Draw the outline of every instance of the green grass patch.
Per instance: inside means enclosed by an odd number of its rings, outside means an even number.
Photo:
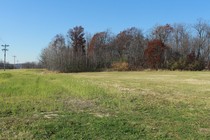
[[[45,70],[13,70],[9,71],[0,71],[0,139],[98,139],[187,139],[210,139],[210,72],[149,71],[137,72],[118,72],[76,73],[66,74],[49,72]]]

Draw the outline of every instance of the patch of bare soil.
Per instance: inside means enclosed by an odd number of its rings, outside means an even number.
[[[210,81],[205,80],[191,79],[187,79],[182,81],[190,84],[202,85],[205,84],[210,84]]]
[[[68,99],[63,100],[63,105],[64,103],[65,108],[70,109],[83,110],[92,108],[96,107],[95,103],[91,100],[85,100],[70,98],[66,98]]]
[[[107,117],[111,116],[110,115],[109,113],[102,113],[97,112],[93,113],[89,113],[95,116],[96,117],[102,118]]]
[[[199,131],[201,134],[210,134],[210,128],[200,128]]]

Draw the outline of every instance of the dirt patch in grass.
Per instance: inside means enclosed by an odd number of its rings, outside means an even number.
[[[210,136],[210,128],[200,128],[199,131],[199,133],[207,135],[205,134],[209,134]]]
[[[94,107],[96,105],[92,102],[94,101],[86,100],[77,99],[67,98],[69,99],[65,99],[63,102],[65,106],[67,106],[72,107],[78,109],[85,109]]]
[[[120,91],[125,92],[132,92],[136,90],[136,89],[133,88],[123,87],[117,84],[115,84],[114,87]]]
[[[43,115],[44,118],[49,119],[57,118],[59,115],[55,112],[45,112],[40,114]]]
[[[95,116],[95,117],[104,118],[105,117],[109,117],[111,115],[108,113],[101,113],[97,112],[95,113],[89,113],[91,114]]]
[[[200,85],[209,84],[210,84],[210,81],[205,80],[191,79],[187,79],[182,81],[190,84]]]

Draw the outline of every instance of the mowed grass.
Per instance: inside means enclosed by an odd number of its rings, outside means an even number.
[[[181,139],[210,139],[210,72],[195,72],[161,71],[125,72],[109,72],[87,73],[78,73],[68,74],[54,73],[44,70],[12,70],[8,71],[0,71],[0,139],[95,139],[99,140],[108,139]]]

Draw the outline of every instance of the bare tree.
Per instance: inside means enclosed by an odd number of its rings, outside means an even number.
[[[207,48],[208,48],[207,43],[209,32],[210,28],[206,21],[205,21],[201,19],[200,18],[194,26],[193,26],[196,32],[196,36],[194,38],[194,44],[197,54],[196,53],[196,57],[198,60]]]
[[[66,65],[67,65],[65,57],[66,47],[65,42],[65,38],[61,35],[56,35],[55,37],[46,49],[42,50],[41,56],[40,57],[41,61],[48,69],[52,70],[65,72],[66,70]]]
[[[167,24],[165,25],[162,26],[162,25],[154,27],[154,29],[152,33],[154,35],[154,39],[160,40],[165,44],[166,44],[169,38],[169,37],[173,31],[173,26],[172,28],[170,24]]]
[[[186,25],[182,24],[174,24],[173,26],[173,30],[171,38],[173,39],[169,40],[172,42],[170,43],[173,48],[173,52],[174,51],[178,53],[183,56],[185,56],[189,53],[191,44],[190,42],[191,37],[189,33],[188,28],[187,29]]]
[[[208,27],[207,35],[206,48],[205,46],[204,56],[206,63],[206,68],[209,69],[210,69],[210,30]]]
[[[130,35],[130,42],[129,47],[128,45],[126,49],[128,57],[128,61],[130,69],[142,69],[144,64],[144,51],[146,43],[145,42],[143,34],[141,30],[134,27],[133,27],[128,30],[128,34]]]

